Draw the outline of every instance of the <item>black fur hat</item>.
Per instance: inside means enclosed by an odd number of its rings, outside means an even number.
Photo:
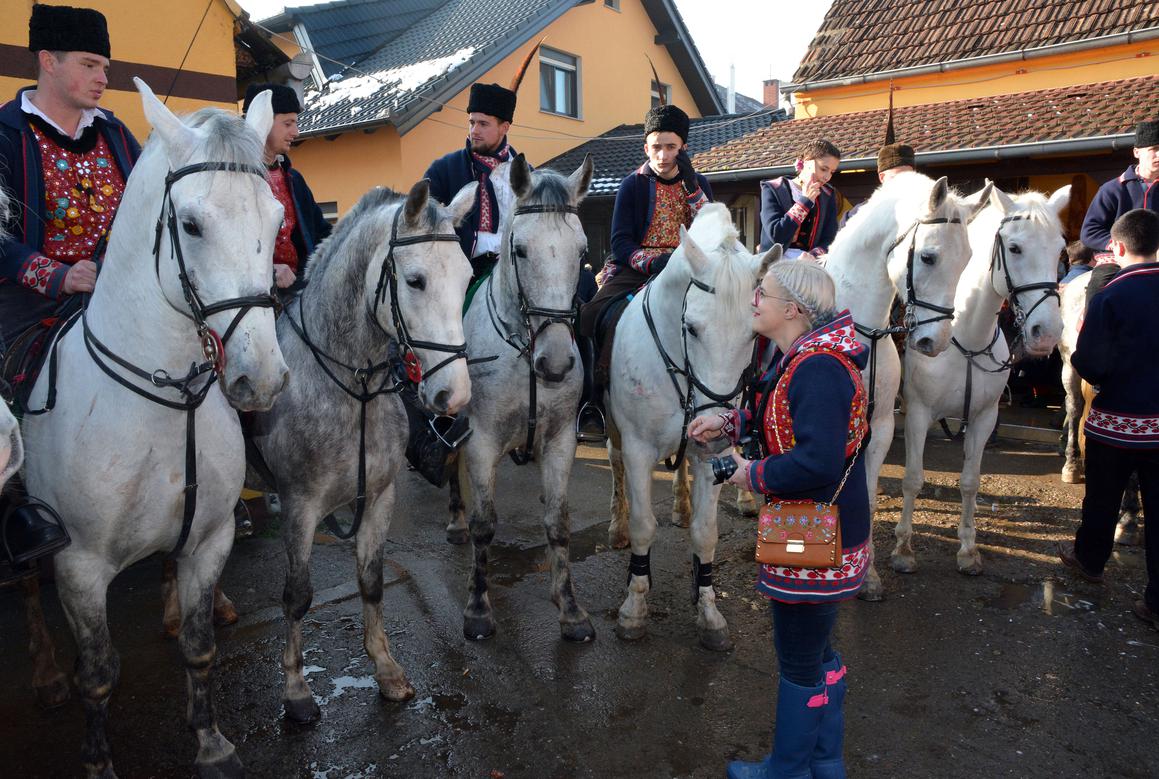
[[[896,143],[883,146],[877,154],[877,171],[880,173],[893,168],[904,166],[915,167],[915,150],[907,144]]]
[[[673,105],[667,104],[656,106],[650,109],[645,117],[644,126],[645,137],[654,132],[672,132],[678,135],[686,143],[688,138],[690,125],[689,117],[684,111]]]
[[[516,93],[495,83],[490,84],[476,83],[471,85],[467,113],[481,113],[496,117],[501,121],[511,122],[516,108]]]
[[[1143,121],[1138,123],[1135,130],[1135,135],[1134,148],[1146,148],[1154,146],[1159,146],[1159,120],[1154,121]]]
[[[38,3],[32,7],[32,12],[29,22],[29,50],[36,53],[42,50],[55,51],[82,51],[110,58],[110,44],[106,18],[103,14],[93,9],[64,6],[48,5]]]
[[[296,92],[290,86],[270,83],[252,84],[247,87],[243,105],[243,113],[248,111],[254,99],[263,91],[268,90],[272,91],[272,101],[273,113],[277,114],[294,113],[299,113],[303,110]]]

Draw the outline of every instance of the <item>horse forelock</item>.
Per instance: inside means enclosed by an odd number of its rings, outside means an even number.
[[[263,154],[263,143],[241,117],[221,109],[213,108],[203,108],[183,118],[183,122],[189,127],[203,130],[202,139],[197,148],[192,151],[191,159],[261,166]],[[157,142],[155,132],[150,138],[149,145]]]
[[[1012,196],[1021,213],[1029,217],[1030,222],[1040,227],[1054,230],[1061,234],[1063,230],[1062,224],[1057,212],[1049,205],[1048,196],[1040,192],[1028,190]]]
[[[519,203],[523,205],[531,204],[558,207],[569,206],[573,204],[573,194],[568,178],[555,171],[546,169],[534,171],[531,177],[531,191]],[[542,216],[552,216],[558,218],[566,218],[567,213],[549,213]]]

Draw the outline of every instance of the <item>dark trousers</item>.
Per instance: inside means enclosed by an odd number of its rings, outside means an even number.
[[[833,659],[835,653],[830,644],[830,638],[836,619],[839,603],[804,603],[790,604],[772,600],[771,605],[774,646],[777,654],[781,678],[803,687],[812,687],[818,684],[822,678],[822,664]]]
[[[1144,519],[1144,532],[1148,580],[1145,595],[1145,602],[1153,611],[1159,611],[1159,450],[1117,448],[1088,437],[1086,451],[1086,492],[1082,507],[1082,521],[1075,538],[1075,555],[1087,571],[1102,573],[1113,549],[1114,535],[1124,491],[1133,472],[1138,473]]]
[[[27,329],[47,318],[51,318],[68,298],[54,300],[24,286],[12,283],[0,284],[0,355]]]
[[[595,339],[602,314],[608,303],[617,296],[627,291],[636,290],[648,281],[649,277],[629,267],[623,267],[613,277],[602,285],[591,300],[583,305],[580,315],[579,334]],[[596,381],[600,384],[606,383],[609,372],[614,329],[623,310],[613,320],[607,323],[604,329],[604,335],[596,366]]]

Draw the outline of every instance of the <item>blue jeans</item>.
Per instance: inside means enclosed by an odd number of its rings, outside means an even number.
[[[770,609],[772,617],[774,645],[778,659],[781,677],[794,684],[804,687],[816,686],[822,678],[822,664],[833,659],[835,654],[830,644],[830,638],[836,619],[839,602],[813,604],[807,603],[790,604],[772,600]]]

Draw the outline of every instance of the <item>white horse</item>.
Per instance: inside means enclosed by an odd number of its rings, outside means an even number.
[[[30,493],[57,508],[73,542],[56,556],[57,586],[78,650],[76,678],[83,700],[87,724],[82,756],[89,776],[114,776],[107,730],[109,700],[121,670],[107,626],[106,603],[109,582],[130,564],[159,551],[177,550],[183,622],[179,642],[186,668],[189,694],[188,721],[198,741],[197,769],[204,776],[238,776],[243,772],[234,747],[218,730],[213,706],[211,673],[216,653],[211,615],[212,593],[233,543],[233,512],[246,472],[237,410],[267,409],[288,379],[275,334],[271,286],[273,245],[283,212],[265,180],[261,149],[273,119],[268,92],[256,99],[245,119],[210,108],[182,123],[137,79],[145,114],[155,131],[128,180],[97,285],[84,317],[59,340],[55,408],[44,415],[25,418],[25,483]],[[48,394],[48,371],[41,371],[29,406],[42,407]]]
[[[576,598],[569,563],[568,483],[576,451],[575,419],[583,378],[572,330],[581,259],[587,243],[577,211],[588,190],[594,168],[590,157],[568,178],[549,170],[531,172],[521,154],[508,165],[500,166],[491,177],[504,217],[501,254],[492,273],[476,293],[463,321],[471,355],[471,400],[467,409],[473,432],[460,453],[458,477],[452,481],[451,521],[447,529],[448,541],[465,542],[468,526],[463,515],[464,502],[469,508],[469,532],[474,554],[463,628],[467,640],[487,639],[496,632],[487,583],[488,552],[498,518],[495,503],[497,465],[505,453],[520,450],[519,462],[532,455],[540,469],[553,602],[558,606],[562,638],[582,643],[596,637],[591,620]],[[460,499],[457,487],[470,487]]]
[[[835,283],[837,308],[851,311],[861,341],[871,347],[871,361],[863,375],[871,397],[871,438],[865,456],[868,492],[873,510],[880,471],[894,433],[894,405],[900,382],[900,358],[888,331],[890,314],[896,296],[904,305],[908,350],[934,357],[950,346],[950,320],[956,287],[971,254],[966,225],[974,211],[984,206],[989,192],[985,188],[974,206],[949,189],[945,176],[935,181],[914,171],[901,174],[883,184],[838,234],[823,261]],[[860,594],[866,600],[881,600],[882,584],[873,564],[871,533],[871,564]]]
[[[958,531],[961,545],[957,554],[957,570],[974,576],[982,572],[982,560],[976,545],[975,510],[984,446],[997,420],[998,405],[1009,375],[1011,350],[997,324],[1003,301],[1009,299],[1019,331],[1020,352],[1030,357],[1047,357],[1057,344],[1063,328],[1057,291],[1057,260],[1064,243],[1059,215],[1067,208],[1070,196],[1069,184],[1049,197],[1031,191],[1012,198],[996,188],[991,189],[988,207],[968,227],[973,255],[958,285],[952,330],[954,347],[934,357],[914,352],[906,355],[904,388],[906,453],[902,517],[895,530],[896,544],[890,559],[897,572],[910,573],[918,568],[912,546],[914,502],[924,482],[923,453],[931,421],[949,416],[963,419],[964,460],[960,478],[962,509]]]
[[[712,650],[725,650],[731,647],[727,623],[716,606],[711,572],[717,540],[717,501],[721,486],[714,485],[709,450],[687,442],[686,429],[694,413],[714,414],[739,393],[738,381],[752,358],[751,305],[761,266],[781,257],[780,245],[763,255],[750,255],[740,243],[726,206],[712,203],[703,207],[688,231],[682,227],[680,244],[665,268],[628,305],[617,326],[612,355],[608,396],[609,452],[613,476],[612,520],[608,535],[613,541],[627,530],[632,547],[627,597],[619,609],[616,634],[627,641],[645,636],[648,612],[647,597],[651,584],[649,557],[657,526],[651,503],[652,473],[657,461],[681,451],[688,460],[691,475],[693,592],[700,644]]]
[[[1081,378],[1071,365],[1071,357],[1076,347],[1081,322],[1085,311],[1087,288],[1091,278],[1091,273],[1084,273],[1066,284],[1062,289],[1060,295],[1063,329],[1058,346],[1062,359],[1062,382],[1065,393],[1064,446],[1065,461],[1060,479],[1065,483],[1079,483],[1083,481],[1084,466],[1080,444],[1081,430],[1085,407]]]

